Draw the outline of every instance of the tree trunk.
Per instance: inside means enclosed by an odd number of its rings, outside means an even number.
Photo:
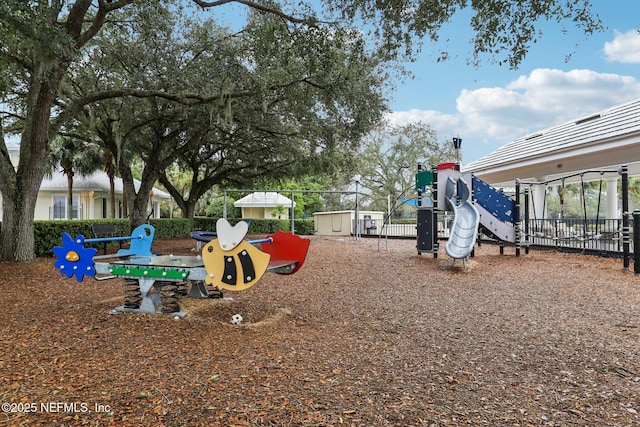
[[[15,195],[10,197],[10,196],[3,188],[3,218],[0,236],[0,256],[2,260],[12,260],[15,247],[15,233],[12,231],[16,229],[15,223],[17,218],[14,216],[15,208]]]
[[[110,204],[108,215],[109,218],[116,218],[116,209],[115,186],[115,168],[113,164],[113,157],[110,150],[106,149],[104,150],[105,166],[105,171],[109,179],[110,194],[109,195]]]
[[[116,208],[115,187],[115,180],[113,176],[109,176],[110,196],[110,204],[109,215],[108,213],[109,218],[116,218]]]
[[[195,208],[197,203],[207,187],[200,185],[195,178],[192,183],[188,199],[185,198],[171,182],[165,174],[161,174],[159,180],[171,195],[174,201],[182,211],[183,217],[188,219],[190,224],[190,229],[193,230],[195,212]],[[197,176],[197,170],[195,176]]]
[[[43,49],[35,49],[32,53],[32,62],[24,60],[29,64],[28,94],[24,98],[26,109],[20,144],[20,159],[16,170],[10,163],[9,158],[0,160],[1,172],[0,187],[3,197],[3,224],[0,235],[2,261],[31,261],[35,259],[34,221],[36,200],[45,174],[46,161],[50,151],[49,137],[57,133],[59,124],[52,124],[51,109],[57,94],[60,83],[71,61],[75,59],[75,53],[101,29],[109,9],[103,1],[99,2],[98,12],[92,11],[92,22],[86,32],[82,31],[88,14],[93,2],[89,0],[77,0],[70,3],[67,13],[66,25],[60,28],[75,42],[68,46],[72,50],[63,54],[63,48],[45,37],[41,37]],[[115,8],[119,8],[133,2],[128,0]]]
[[[130,213],[129,217],[132,230],[136,227],[145,223],[147,219],[148,213],[150,193],[157,179],[157,174],[149,173],[145,170],[137,192],[136,193],[133,177],[129,166],[124,164],[126,162],[121,162],[119,168],[123,181],[123,192],[127,199],[127,205]]]
[[[130,220],[132,229],[146,222],[148,214],[149,196],[147,191],[146,195],[140,191],[136,196],[133,202],[131,211]]]
[[[67,220],[73,219],[73,179],[74,173],[71,167],[65,171],[67,178],[67,186],[68,184],[67,192],[68,190],[67,199],[68,199],[67,206]]]
[[[3,178],[11,181],[2,184],[3,194],[3,223],[0,235],[2,260],[20,262],[31,261],[35,260],[34,231],[34,219],[36,202],[40,187],[45,174],[46,159],[49,153],[48,129],[51,109],[54,97],[49,85],[35,82],[40,76],[34,76],[30,92],[27,97],[27,112],[20,145],[20,161],[16,173],[4,173]]]
[[[29,262],[35,260],[34,239],[33,215],[34,209],[27,206],[35,206],[35,200],[32,202],[26,201],[22,197],[18,204],[14,204],[11,200],[4,198],[3,219],[1,236],[2,254],[2,260],[6,261],[23,262]]]
[[[30,174],[21,173],[21,167],[16,175],[15,192],[3,193],[3,221],[0,234],[1,250],[1,259],[5,261],[26,262],[35,260],[34,231],[34,222],[35,208],[38,191],[44,175],[44,168],[34,166]],[[45,164],[44,159],[39,164]]]
[[[186,205],[185,204],[186,209],[184,212],[184,217],[188,219],[189,221],[189,226],[190,230],[194,231],[194,219],[195,213],[196,201],[194,200],[188,199]]]
[[[124,182],[123,184],[123,191],[122,195],[123,199],[122,204],[122,218],[126,218],[129,216],[128,201],[126,191],[124,191]]]

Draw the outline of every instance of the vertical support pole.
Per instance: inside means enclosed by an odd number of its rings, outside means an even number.
[[[469,185],[470,187],[470,192],[471,196],[470,200],[472,204],[475,204],[474,185],[474,181],[475,181],[473,172],[471,173]],[[471,258],[475,257],[475,248],[476,244],[479,247],[481,243],[480,230],[478,230],[474,247],[472,249],[469,257]],[[460,166],[458,163],[457,168],[457,170],[460,171]],[[457,182],[460,183],[460,181]]]
[[[360,184],[359,180],[356,180],[355,185],[356,183],[356,192],[355,199],[356,203],[355,212],[355,231],[354,235],[356,240],[358,240],[360,236],[360,225],[359,214],[360,216],[359,209],[359,184]]]
[[[636,276],[640,275],[640,209],[633,210],[633,242],[634,264],[634,272]]]
[[[606,219],[609,220],[613,219],[617,217],[618,207],[618,203],[617,176],[615,176],[606,178]]]
[[[525,235],[527,239],[527,243],[525,247],[525,254],[529,254],[529,247],[531,243],[530,237],[530,223],[529,225],[530,220],[529,199],[529,193],[528,188],[525,188],[524,191],[525,208],[524,221],[524,229]]]
[[[532,197],[533,203],[534,218],[539,221],[536,226],[536,232],[538,229],[538,225],[540,225],[540,231],[542,231],[543,225],[546,218],[546,182],[540,182],[535,185],[531,190]]]
[[[226,219],[227,219],[227,190],[224,190],[223,205],[223,218]]]
[[[418,187],[417,184],[417,180],[416,180],[417,200],[417,206],[420,207],[422,206],[422,191],[421,187]],[[417,174],[419,175],[422,170],[422,164],[418,163],[417,168]]]
[[[439,244],[438,229],[438,172],[437,165],[433,165],[432,168],[433,179],[431,193],[433,207],[434,223],[435,225],[434,230],[434,250],[433,255],[434,259],[438,257]]]
[[[290,230],[292,234],[295,234],[295,207],[294,190],[291,190],[291,218],[290,222],[291,222],[290,226]]]
[[[418,186],[418,180],[417,178],[422,170],[422,164],[418,162],[417,166],[416,183],[415,182],[417,194],[417,206],[419,211],[422,204],[422,188]],[[418,255],[421,255],[422,253],[420,249],[420,241],[419,222],[420,220],[418,212],[416,214],[417,225],[416,229],[417,235],[417,241]]]
[[[628,188],[628,167],[624,164],[620,169],[620,173],[622,177],[622,230],[623,252],[623,266],[624,270],[629,270],[630,260],[630,250],[629,246],[630,242],[629,227],[629,211]]]
[[[515,238],[515,247],[516,257],[520,257],[521,239],[521,232],[520,209],[520,180],[516,178],[515,185],[515,195],[514,216]]]
[[[437,166],[432,166],[433,180],[431,193],[432,195],[434,211],[438,209],[438,171]]]

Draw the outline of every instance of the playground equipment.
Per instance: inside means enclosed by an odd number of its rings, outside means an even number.
[[[477,240],[479,229],[501,241],[516,245],[516,251],[519,256],[520,246],[527,244],[520,239],[519,203],[517,198],[512,199],[499,190],[492,187],[470,173],[459,172],[459,166],[454,163],[442,163],[426,171],[419,165],[416,181],[419,205],[418,212],[418,253],[431,252],[436,258],[439,247],[437,240],[437,211],[447,207],[453,211],[454,215],[451,231],[445,247],[446,252],[453,260],[460,259],[464,262],[473,252]],[[422,207],[422,195],[430,185],[431,189],[432,207]],[[444,183],[444,191],[439,191],[439,183]],[[421,222],[421,216],[428,219]]]
[[[621,242],[624,269],[628,270],[631,257],[630,248],[630,217],[628,197],[628,168],[622,165],[618,170],[586,171],[543,182],[522,182],[516,179],[514,196],[510,197],[502,191],[492,187],[469,172],[462,173],[455,163],[444,163],[425,171],[419,164],[416,176],[416,188],[418,192],[418,253],[431,252],[436,258],[438,253],[437,232],[437,210],[447,206],[454,211],[453,227],[446,246],[447,254],[455,260],[473,256],[474,239],[470,230],[475,229],[496,240],[500,246],[500,254],[504,253],[504,245],[514,245],[518,257],[523,246],[527,254],[531,245],[550,246],[544,241],[552,239],[554,248],[565,248],[600,254],[608,251],[607,247]],[[574,220],[571,224],[565,219],[536,218],[536,205],[529,209],[534,200],[531,188],[535,186],[547,186],[555,182],[562,183],[571,178],[579,178],[582,206],[582,219]],[[600,211],[603,189],[603,177],[608,174],[622,176],[622,219],[600,219]],[[599,180],[595,219],[588,219],[585,192],[586,174],[598,174]],[[422,194],[426,192],[428,186],[431,191],[432,206],[422,207]],[[524,206],[522,219],[520,202],[522,185],[524,188]],[[466,204],[468,200],[478,213],[477,224],[475,213]],[[439,191],[439,185],[445,181],[445,191]],[[535,214],[532,222],[529,216],[530,210]],[[588,242],[597,242],[594,247],[587,246]],[[574,246],[571,242],[579,242],[581,247]],[[637,249],[634,256],[640,253]]]
[[[154,228],[147,224],[137,227],[130,236],[122,237],[86,239],[80,234],[75,239],[63,232],[62,246],[52,248],[57,260],[53,265],[68,278],[75,277],[79,283],[87,276],[102,280],[117,278],[125,279],[125,303],[111,312],[158,313],[168,313],[181,317],[185,315],[179,308],[178,295],[186,295],[199,298],[206,298],[221,294],[221,290],[242,291],[254,285],[267,270],[282,274],[294,274],[304,263],[310,242],[291,233],[279,232],[260,240],[245,240],[248,224],[241,222],[232,227],[225,219],[219,219],[216,225],[218,233],[206,232],[192,232],[193,239],[207,242],[199,256],[154,255],[150,250],[155,232]],[[97,249],[84,247],[84,243],[91,243],[131,240],[130,249],[122,249],[113,255],[95,256]],[[107,262],[95,261],[110,258]]]
[[[454,212],[454,219],[449,238],[445,246],[445,250],[450,257],[454,259],[462,259],[464,264],[465,260],[472,253],[477,238],[480,215],[472,203],[469,186],[461,176],[456,183],[450,176],[446,185],[445,196],[448,204]],[[454,194],[457,186],[457,198]]]

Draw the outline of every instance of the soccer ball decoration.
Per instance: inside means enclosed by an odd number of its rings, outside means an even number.
[[[242,323],[243,321],[243,317],[239,314],[234,314],[231,318],[231,323],[235,325],[238,325]]]

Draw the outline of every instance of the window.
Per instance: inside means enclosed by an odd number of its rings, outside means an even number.
[[[52,212],[50,216],[53,219],[79,219],[80,210],[79,207],[79,196],[73,196],[73,203],[72,207],[71,218],[67,218],[67,196],[57,195],[53,195],[53,203]]]

